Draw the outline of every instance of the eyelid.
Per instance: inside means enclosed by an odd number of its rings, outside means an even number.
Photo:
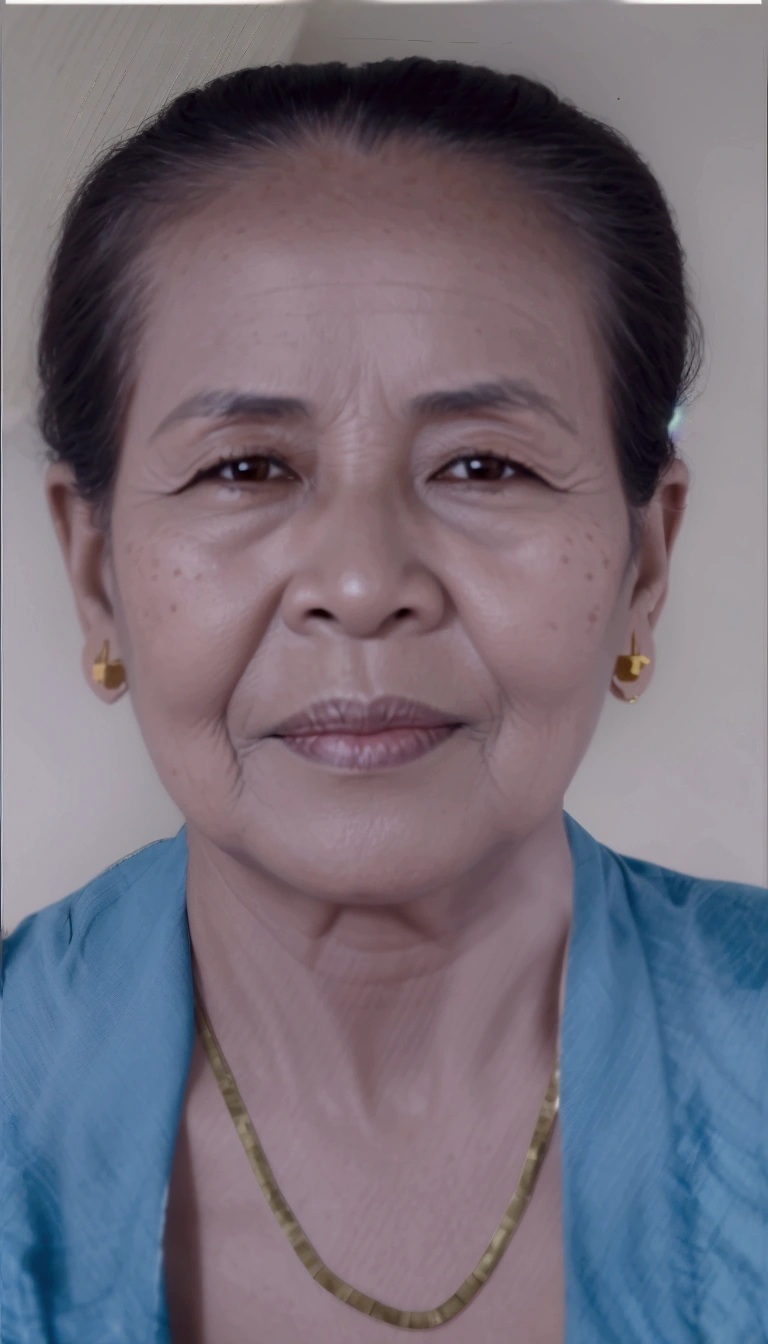
[[[268,452],[246,452],[224,455],[210,466],[202,469],[192,478],[191,484],[206,478],[213,478],[216,472],[226,465],[236,464],[242,461],[265,461],[295,474],[294,469],[277,454]],[[470,450],[454,455],[439,468],[435,474],[439,474],[456,464],[463,461],[475,459],[485,459],[497,461],[515,468],[519,473],[538,478],[538,474],[521,462],[504,454],[491,450],[484,452]],[[485,482],[475,482],[475,484],[488,484]],[[472,484],[471,477],[467,483]]]
[[[242,461],[265,461],[271,464],[275,464],[293,473],[293,468],[276,454],[269,452],[250,452],[246,451],[229,454],[224,454],[220,459],[209,466],[201,469],[194,475],[190,483],[192,484],[207,477],[211,477],[224,466],[236,464]]]
[[[531,475],[536,475],[532,468],[527,467],[524,463],[503,453],[492,450],[486,451],[470,451],[455,455],[438,470],[444,470],[458,462],[476,459],[481,460],[486,459],[500,462],[504,465],[509,465],[521,472]]]

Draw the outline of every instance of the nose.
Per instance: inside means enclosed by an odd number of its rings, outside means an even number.
[[[307,634],[324,624],[342,634],[359,639],[381,637],[397,628],[420,634],[436,629],[444,619],[448,601],[445,588],[425,556],[426,527],[419,528],[414,518],[406,519],[390,495],[386,500],[363,500],[358,495],[318,514],[312,521],[305,513],[299,524],[305,531],[296,548],[293,572],[283,594],[282,617],[293,632]]]

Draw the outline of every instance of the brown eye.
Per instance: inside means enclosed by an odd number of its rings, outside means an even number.
[[[207,480],[236,484],[268,484],[295,477],[289,468],[278,458],[266,455],[233,455],[222,458],[219,462],[199,473],[192,484]],[[511,459],[494,454],[468,454],[454,459],[443,468],[440,475],[458,466],[462,468],[464,475],[452,479],[482,484],[503,484],[519,478],[531,478],[535,475],[527,468]]]
[[[466,467],[466,474],[460,478],[472,482],[497,484],[513,480],[518,477],[532,477],[534,473],[511,459],[492,454],[469,454],[455,459],[441,470],[444,472],[456,466]]]
[[[271,483],[282,478],[271,473],[273,468],[283,472],[290,471],[279,459],[265,455],[242,456],[224,457],[213,466],[198,474],[192,484],[203,480],[220,481],[227,483]],[[222,475],[225,471],[231,474],[227,476]]]

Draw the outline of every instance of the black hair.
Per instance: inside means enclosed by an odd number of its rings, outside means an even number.
[[[643,511],[678,454],[668,428],[674,409],[688,398],[704,358],[702,325],[690,296],[683,249],[660,183],[625,137],[535,80],[454,61],[412,57],[349,66],[341,62],[275,65],[241,69],[181,95],[126,139],[109,148],[88,171],[66,210],[48,274],[38,349],[38,421],[49,461],[65,461],[72,466],[78,495],[93,507],[95,522],[108,535],[124,423],[133,385],[135,357],[148,285],[147,250],[163,229],[206,200],[222,178],[268,154],[299,150],[326,137],[370,156],[391,139],[482,160],[502,168],[564,227],[591,275],[596,328],[601,337],[614,440],[630,522],[631,554],[636,554]]]

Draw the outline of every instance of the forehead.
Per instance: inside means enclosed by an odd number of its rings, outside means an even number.
[[[140,352],[134,412],[148,411],[210,386],[268,385],[322,399],[332,379],[341,397],[365,381],[396,398],[414,391],[414,380],[455,380],[457,371],[536,376],[577,413],[601,395],[598,342],[585,272],[572,244],[532,197],[495,167],[391,146],[385,154],[370,158],[325,148],[242,168],[203,208],[176,223],[155,241],[151,254],[151,299]]]

